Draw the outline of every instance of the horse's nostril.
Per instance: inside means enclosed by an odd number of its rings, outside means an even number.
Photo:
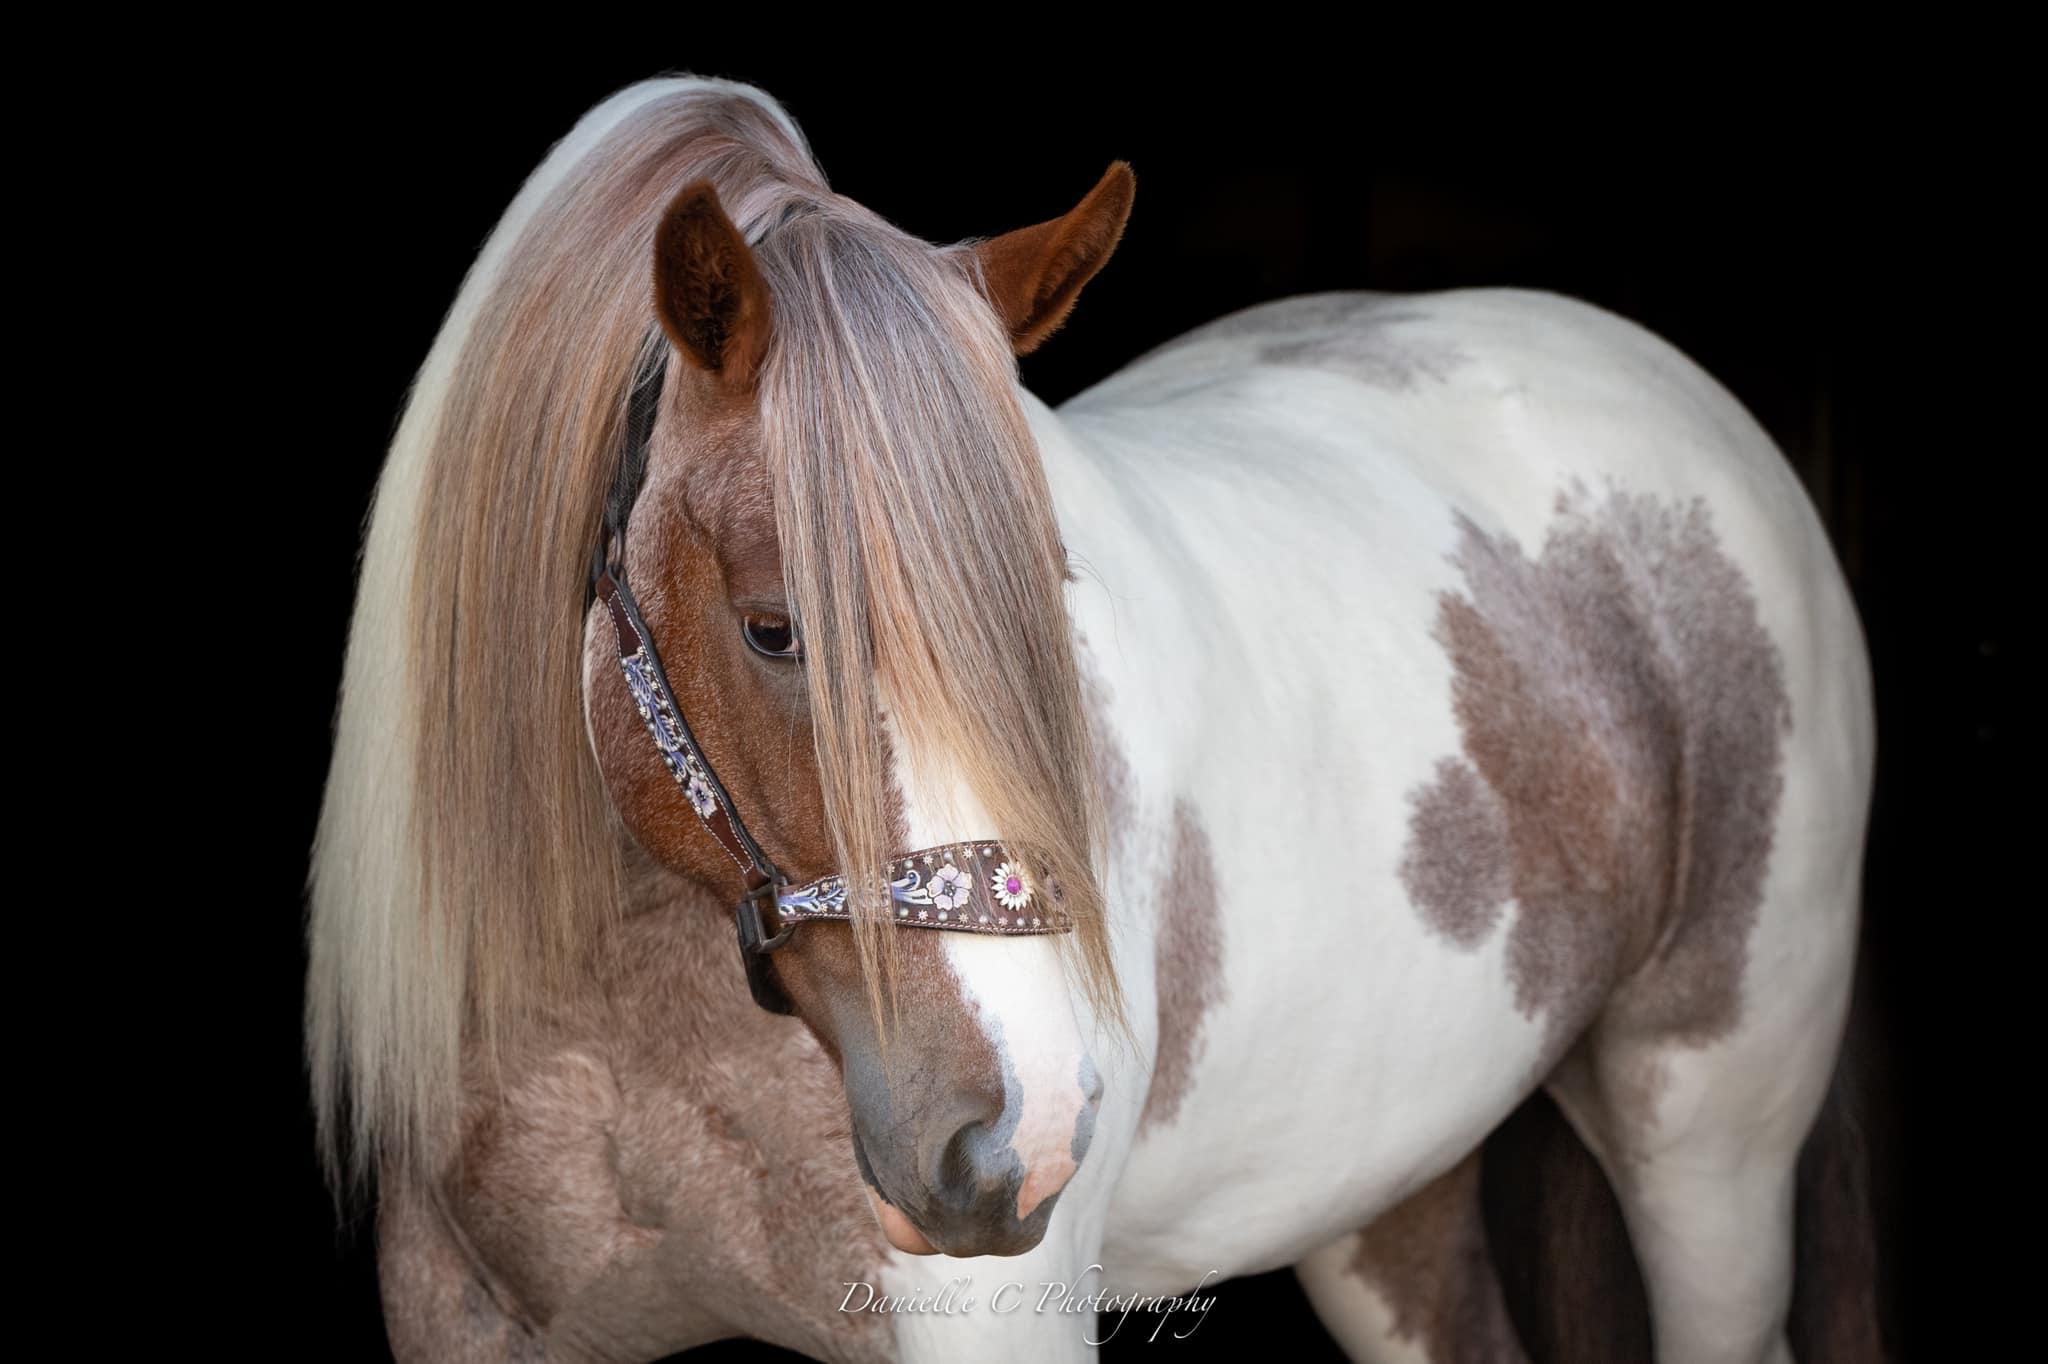
[[[958,1208],[970,1208],[994,1198],[1005,1199],[1016,1180],[1022,1178],[1022,1169],[1007,1140],[998,1138],[988,1123],[977,1120],[962,1125],[947,1139],[939,1153],[933,1191],[942,1201]]]
[[[978,1184],[977,1151],[976,1134],[986,1131],[982,1123],[974,1122],[962,1127],[948,1140],[941,1154],[939,1177],[940,1186],[947,1191],[971,1196]]]

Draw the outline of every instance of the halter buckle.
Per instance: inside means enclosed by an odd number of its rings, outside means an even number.
[[[749,890],[734,906],[739,947],[751,994],[757,1005],[771,1012],[788,1015],[794,1012],[793,1006],[770,973],[767,955],[786,945],[796,932],[795,921],[783,926],[780,932],[770,936],[762,912],[762,900],[773,901],[787,883],[771,880]]]

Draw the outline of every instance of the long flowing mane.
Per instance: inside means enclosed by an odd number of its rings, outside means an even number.
[[[970,242],[939,253],[858,205],[842,200],[780,226],[756,253],[775,300],[778,336],[763,368],[762,395],[786,585],[810,655],[811,719],[839,866],[881,867],[892,847],[883,804],[873,797],[891,783],[890,748],[871,699],[879,682],[894,730],[930,791],[965,786],[1006,839],[1060,889],[1076,927],[1082,981],[1099,1016],[1121,1017],[1092,860],[1104,837],[1064,596],[1066,554],[1029,425],[1011,390],[1017,373],[1008,333],[984,298]],[[876,878],[864,883],[857,941],[879,1028],[895,938]]]
[[[1109,1016],[1121,1016],[1093,868],[1102,828],[1059,579],[1060,537],[1025,418],[1010,393],[1017,371],[1001,324],[980,296],[971,241],[937,251],[828,188],[798,127],[763,91],[735,82],[678,75],[632,85],[591,110],[527,181],[471,268],[408,398],[368,518],[328,782],[311,866],[306,1044],[323,1158],[338,1194],[360,1191],[380,1164],[427,1174],[451,1153],[467,1043],[489,1071],[538,1001],[571,984],[620,912],[619,832],[587,737],[582,704],[583,581],[618,453],[630,376],[664,344],[654,317],[649,264],[659,216],[679,187],[706,178],[758,256],[778,317],[760,388],[786,586],[802,626],[825,806],[842,867],[880,866],[888,851],[886,740],[870,699],[880,683],[911,751],[965,781],[1005,837],[1063,890],[1087,994]],[[873,896],[857,935],[875,1009],[889,941]]]

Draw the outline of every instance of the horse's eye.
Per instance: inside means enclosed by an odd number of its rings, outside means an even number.
[[[790,620],[785,617],[766,613],[749,613],[744,617],[743,628],[746,640],[750,647],[763,656],[779,659],[794,659],[801,655],[801,646]]]

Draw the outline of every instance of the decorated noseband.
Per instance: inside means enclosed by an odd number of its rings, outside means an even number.
[[[754,1000],[765,1009],[787,1015],[793,1007],[768,970],[767,955],[789,943],[798,925],[809,920],[851,920],[845,875],[832,875],[794,887],[755,841],[687,724],[625,576],[626,520],[644,477],[647,447],[663,383],[665,351],[637,383],[631,396],[622,464],[606,508],[606,535],[593,554],[589,592],[608,609],[621,670],[636,707],[664,763],[698,817],[743,874],[747,889],[734,910],[742,958]],[[1072,926],[1053,898],[1042,894],[1016,859],[995,839],[938,846],[892,857],[883,873],[894,922],[902,926],[997,934],[1039,934],[1069,931]]]

